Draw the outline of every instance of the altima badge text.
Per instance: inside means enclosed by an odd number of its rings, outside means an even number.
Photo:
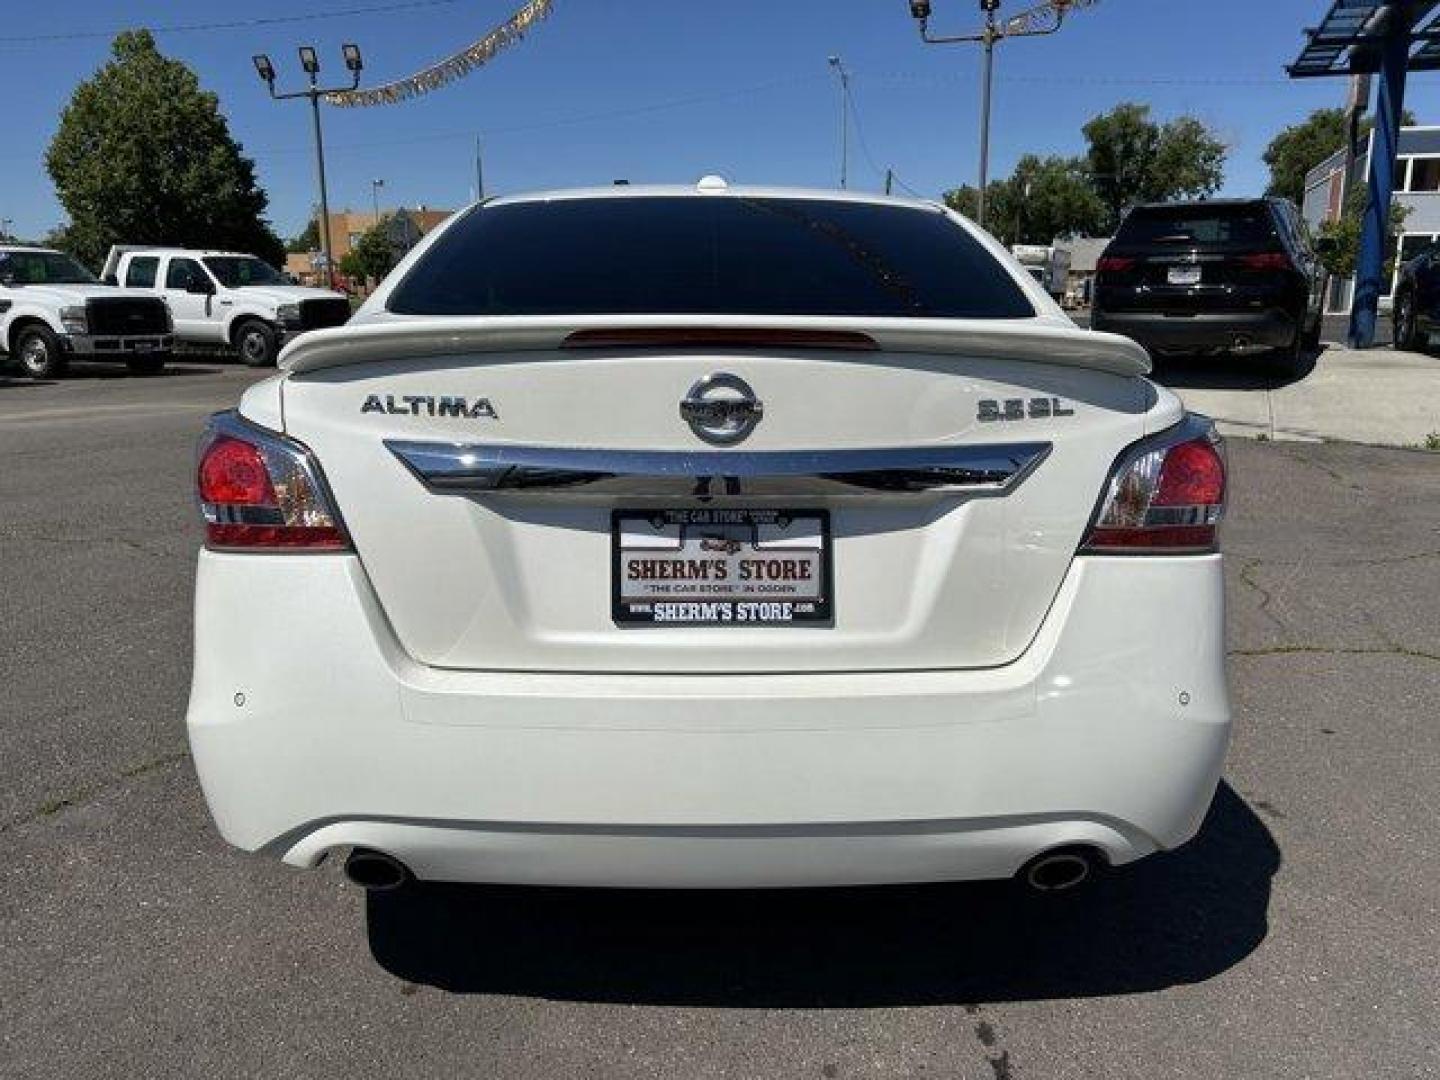
[[[1013,421],[1074,416],[1074,411],[1062,399],[1053,397],[1040,397],[1028,399],[1008,399],[1004,400],[984,399],[978,402],[978,422]]]
[[[498,419],[498,414],[488,398],[468,399],[460,396],[396,395],[369,395],[361,407],[362,414],[377,413],[392,415],[431,416],[475,419],[479,418]]]

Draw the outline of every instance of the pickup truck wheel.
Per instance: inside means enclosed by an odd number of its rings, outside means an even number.
[[[244,363],[252,367],[265,367],[274,365],[278,351],[277,337],[274,330],[265,323],[258,320],[250,319],[242,323],[237,329],[235,335],[236,346]]]
[[[154,353],[128,358],[126,362],[129,370],[132,374],[143,376],[155,375],[161,372],[169,359],[169,355],[164,353]]]
[[[47,326],[33,324],[22,329],[16,337],[15,346],[15,355],[24,373],[33,379],[46,379],[62,374],[66,366],[66,358],[58,338]]]

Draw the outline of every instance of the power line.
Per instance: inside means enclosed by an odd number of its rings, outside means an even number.
[[[864,157],[876,174],[882,177],[888,175],[905,191],[916,198],[923,199],[927,198],[905,182],[893,169],[882,169],[871,152],[863,132],[858,106],[854,98],[848,79],[842,86],[850,107],[850,114],[858,143]]]
[[[293,14],[203,23],[175,24],[146,27],[151,33],[157,35],[238,30],[375,14],[390,13],[454,5],[462,0],[392,0],[386,3],[378,3],[304,14]],[[6,36],[0,39],[0,46],[23,44],[43,44],[111,37],[127,29],[140,29],[140,26],[105,29],[79,30],[27,36]]]
[[[650,114],[741,97],[823,79],[821,75],[801,75],[755,84],[618,109],[585,113],[522,124],[503,125],[484,128],[482,134],[487,138],[499,135],[516,134]],[[477,130],[472,126],[467,128],[421,134],[393,139],[367,139],[362,143],[333,145],[329,148],[334,151],[405,145],[460,139],[472,140]],[[308,148],[298,147],[259,148],[266,154],[278,154],[308,152]]]

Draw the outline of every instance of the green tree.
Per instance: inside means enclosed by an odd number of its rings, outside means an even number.
[[[112,243],[143,243],[249,251],[277,265],[283,262],[284,248],[264,218],[269,196],[257,185],[254,165],[231,135],[215,94],[202,90],[197,77],[184,63],[162,56],[148,30],[119,33],[112,46],[112,59],[74,91],[46,157],[46,165],[70,219],[67,234],[70,250],[85,262],[98,265]]]
[[[285,243],[285,252],[303,254],[319,250],[320,246],[318,218],[311,218],[300,233]]]
[[[1324,223],[1319,230],[1319,235],[1333,241],[1333,247],[1320,257],[1328,272],[1344,278],[1354,277],[1357,268],[1364,213],[1368,195],[1368,185],[1357,185],[1347,197],[1344,212],[1338,219]],[[1388,277],[1393,271],[1397,242],[1410,208],[1392,201],[1389,217],[1389,234],[1386,245],[1387,256],[1384,273]]]
[[[339,260],[339,267],[342,273],[351,278],[381,280],[392,269],[398,259],[390,235],[389,228],[392,216],[386,215],[373,227],[362,234],[349,252]]]
[[[987,228],[1006,245],[1018,243],[1049,244],[1057,237],[1076,235],[1096,235],[1106,221],[1106,208],[1093,189],[1083,159],[1024,155],[1009,178],[990,184],[987,194]],[[976,188],[966,186],[946,194],[946,203],[967,216],[973,216],[976,209]]]
[[[1087,165],[1096,191],[1106,208],[1105,232],[1115,228],[1126,210],[1137,203],[1209,196],[1219,189],[1223,181],[1227,150],[1223,142],[1202,121],[1186,115],[1160,125],[1151,119],[1149,106],[1126,102],[1088,122],[1082,130],[1088,144]]]
[[[1304,180],[1307,173],[1333,154],[1344,148],[1346,136],[1346,111],[1340,108],[1322,108],[1314,111],[1302,122],[1287,127],[1274,137],[1262,157],[1271,172],[1267,193],[1288,198],[1300,205],[1304,194]],[[1407,110],[1403,117],[1403,124],[1413,125],[1416,119]],[[1367,120],[1360,126],[1360,134],[1368,133],[1371,123]]]

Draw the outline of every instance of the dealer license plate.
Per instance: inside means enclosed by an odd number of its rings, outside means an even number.
[[[691,626],[768,626],[825,623],[832,619],[832,575],[829,513],[819,510],[706,509],[618,510],[612,514],[612,613],[616,623]]]
[[[1203,270],[1197,264],[1187,266],[1171,266],[1168,270],[1168,283],[1172,285],[1190,286],[1200,284]]]

